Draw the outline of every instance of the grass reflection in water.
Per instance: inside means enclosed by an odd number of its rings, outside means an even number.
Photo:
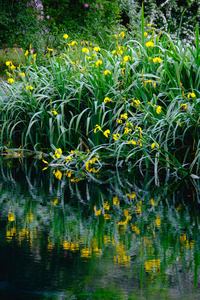
[[[120,280],[126,282],[137,281],[136,285],[122,288],[127,292],[128,297],[133,297],[134,293],[150,295],[156,291],[160,293],[164,288],[166,295],[175,291],[179,294],[184,293],[194,293],[194,287],[198,289],[198,267],[200,260],[199,228],[198,211],[199,207],[196,193],[187,188],[192,182],[185,182],[181,188],[173,192],[178,183],[160,187],[154,186],[151,179],[143,180],[129,179],[122,176],[121,185],[116,177],[110,178],[108,182],[96,183],[89,181],[71,182],[67,176],[59,180],[50,172],[48,176],[43,176],[38,169],[24,167],[24,176],[18,174],[22,174],[21,168],[9,169],[2,166],[2,173],[0,203],[0,219],[5,229],[3,237],[10,246],[19,248],[29,245],[29,250],[35,262],[42,263],[45,255],[49,257],[59,257],[58,270],[62,269],[63,260],[67,259],[67,264],[77,264],[81,269],[84,263],[89,270],[87,275],[81,277],[84,283],[90,286],[88,278],[94,278],[94,291],[96,282],[95,272],[103,272],[104,276],[99,278],[100,285],[106,286],[104,279],[109,282],[111,275],[114,281],[120,273]],[[194,183],[198,192],[199,189],[198,182]],[[170,296],[165,299],[179,299]],[[74,294],[76,290],[75,285],[72,289]],[[123,295],[118,299],[127,299]],[[54,263],[50,258],[48,264]]]

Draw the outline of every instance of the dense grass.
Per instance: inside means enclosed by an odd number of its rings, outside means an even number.
[[[152,24],[144,25],[144,19],[142,16],[142,29],[141,38],[136,40],[126,37],[123,32],[116,35],[116,42],[111,44],[109,49],[101,49],[88,42],[77,43],[70,38],[66,38],[66,45],[62,55],[55,55],[54,51],[49,49],[49,67],[38,66],[36,58],[31,50],[26,54],[27,64],[15,69],[10,63],[9,78],[15,82],[4,82],[0,89],[1,101],[1,147],[9,143],[13,147],[20,147],[28,149],[49,151],[61,148],[54,154],[54,159],[68,168],[84,168],[91,173],[95,173],[101,167],[101,163],[119,166],[127,165],[130,172],[137,164],[141,169],[153,167],[155,174],[162,168],[176,172],[199,174],[199,92],[200,78],[199,71],[200,65],[199,32],[197,27],[193,44],[186,44],[179,40],[172,39],[170,35],[156,32]]]

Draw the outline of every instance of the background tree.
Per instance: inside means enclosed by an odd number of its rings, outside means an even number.
[[[13,1],[5,0],[0,0],[0,41],[1,47],[4,43],[12,46],[16,43],[18,43],[22,46],[26,46],[24,44],[25,40],[27,41],[30,35],[38,31],[37,12],[35,8],[35,4],[33,1],[23,0],[11,0]]]

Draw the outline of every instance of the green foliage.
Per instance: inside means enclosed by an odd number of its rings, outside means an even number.
[[[44,0],[43,3],[44,8],[45,16],[50,16],[50,24],[51,28],[54,28],[57,32],[68,31],[69,33],[74,32],[84,31],[88,31],[94,34],[105,30],[105,27],[110,29],[113,24],[118,16],[119,12],[117,1],[113,0],[98,0],[94,1],[90,0],[86,1],[82,0],[61,0],[63,1]]]
[[[30,37],[38,31],[39,27],[37,23],[37,15],[35,9],[31,6],[27,4],[31,1],[24,0],[16,1],[10,1],[0,0],[0,44],[7,44],[12,46],[17,43],[21,46],[27,46],[27,40],[30,44]]]
[[[189,173],[194,172],[198,175],[200,163],[199,141],[199,118],[200,84],[199,69],[200,65],[199,52],[199,30],[196,26],[195,45],[184,43],[158,31],[152,26],[144,27],[144,18],[142,14],[142,36],[137,40],[127,38],[123,32],[115,35],[115,40],[111,44],[109,50],[101,49],[88,42],[77,43],[69,37],[64,41],[65,47],[62,55],[55,53],[53,49],[49,49],[49,66],[45,67],[38,66],[35,55],[31,50],[26,54],[27,63],[17,70],[9,63],[9,82],[4,84],[1,89],[1,120],[5,120],[1,124],[1,136],[2,146],[10,141],[12,146],[20,146],[37,150],[44,148],[61,149],[67,154],[54,155],[55,162],[58,158],[60,163],[73,168],[84,168],[88,171],[99,169],[99,156],[102,162],[115,163],[118,167],[126,164],[130,170],[137,164],[141,169],[153,167],[156,175],[162,167],[176,172]],[[79,150],[75,156],[68,153],[75,149]],[[83,155],[83,150],[91,150]]]

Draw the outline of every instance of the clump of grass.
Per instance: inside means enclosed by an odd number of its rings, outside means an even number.
[[[152,24],[144,25],[144,18],[142,14],[142,31],[141,38],[136,40],[127,38],[123,32],[115,34],[115,42],[111,44],[110,49],[101,49],[97,45],[87,42],[79,44],[65,35],[66,45],[62,54],[56,55],[52,49],[48,47],[49,65],[45,67],[37,65],[36,54],[30,51],[25,52],[27,64],[16,69],[11,62],[8,66],[10,68],[8,82],[1,87],[1,147],[9,142],[14,146],[37,150],[46,149],[61,149],[58,156],[54,154],[53,164],[57,162],[67,168],[85,169],[91,173],[96,173],[102,164],[121,166],[127,165],[130,172],[137,165],[141,170],[153,168],[156,176],[161,169],[190,174],[199,172],[199,89],[200,85],[199,68],[200,64],[199,55],[199,30],[196,26],[195,44],[186,44],[178,40],[172,39],[170,35],[156,32]],[[71,151],[77,151],[75,155],[71,155]]]

